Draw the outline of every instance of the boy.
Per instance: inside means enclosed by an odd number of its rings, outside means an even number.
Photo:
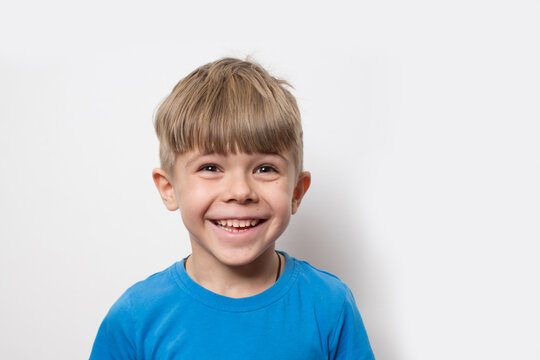
[[[155,126],[160,143],[161,168],[153,170],[153,179],[167,210],[179,210],[190,237],[192,253],[184,259],[128,289],[112,307],[99,328],[90,359],[374,359],[369,342],[351,292],[339,279],[275,249],[275,242],[284,231],[310,185],[310,174],[302,170],[302,131],[299,112],[295,99],[285,87],[286,82],[274,78],[254,63],[227,58],[200,67],[178,83],[156,113]]]

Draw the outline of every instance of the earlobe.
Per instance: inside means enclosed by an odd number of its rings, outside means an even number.
[[[152,171],[152,176],[157,189],[161,197],[163,202],[169,211],[174,211],[179,209],[175,196],[174,190],[168,174],[162,169],[157,168]]]
[[[306,171],[301,173],[298,179],[293,193],[292,204],[292,214],[295,214],[298,210],[302,199],[310,186],[311,182],[311,174]]]

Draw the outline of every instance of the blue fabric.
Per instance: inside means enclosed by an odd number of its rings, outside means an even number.
[[[351,291],[337,277],[313,267],[306,262],[300,261],[282,252],[286,259],[284,270],[277,282],[270,289],[252,297],[237,299],[225,297],[206,290],[191,279],[184,270],[183,261],[178,262],[128,289],[112,307],[100,327],[89,359],[262,359],[310,359],[374,359],[365,330]]]

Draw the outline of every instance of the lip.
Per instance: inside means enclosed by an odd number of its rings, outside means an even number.
[[[220,221],[227,220],[225,221],[239,222],[243,222],[255,220],[259,223],[253,228],[255,228],[269,219],[269,217],[255,216],[251,215],[241,216],[236,215],[232,216],[229,217],[225,215],[225,216],[214,216],[207,218],[207,219],[215,225]]]
[[[259,220],[259,222],[256,226],[247,228],[239,228],[239,231],[230,231],[226,230],[214,222],[217,220],[211,220],[209,221],[214,229],[221,235],[219,236],[231,237],[235,238],[249,236],[258,231],[262,228],[267,219],[262,219],[251,217],[236,217],[232,218],[222,218],[220,219],[235,220]]]
[[[262,217],[252,216],[239,216],[235,215],[235,216],[228,217],[226,216],[218,217],[214,217],[209,219],[210,221],[227,220],[257,220],[262,221],[266,220],[266,219]]]

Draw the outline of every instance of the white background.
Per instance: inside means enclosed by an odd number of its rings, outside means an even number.
[[[540,189],[540,4],[536,1],[420,1],[276,1],[261,3],[250,1],[37,1],[1,2],[0,11],[0,359],[86,359],[100,322],[113,302],[131,284],[161,270],[190,252],[179,214],[166,212],[151,181],[151,170],[158,165],[158,145],[151,122],[156,107],[178,81],[196,67],[224,56],[252,57],[276,75],[292,82],[302,111],[305,135],[305,166],[313,175],[312,188],[277,247],[340,276],[353,290],[378,360],[489,359],[540,359]]]

